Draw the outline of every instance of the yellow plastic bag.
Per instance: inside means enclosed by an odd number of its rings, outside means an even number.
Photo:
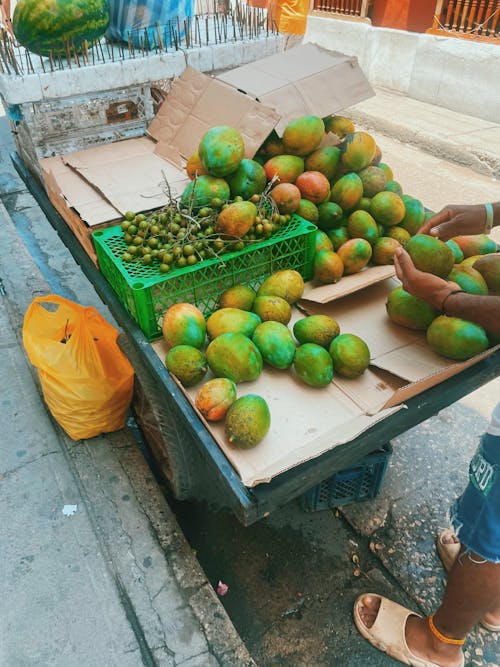
[[[111,432],[124,427],[128,408],[132,397],[134,371],[130,363],[116,343],[118,332],[93,307],[84,307],[57,295],[36,298],[30,305],[24,317],[23,330],[23,343],[30,361],[37,368],[45,401],[52,415],[72,439],[90,438],[105,432]]]

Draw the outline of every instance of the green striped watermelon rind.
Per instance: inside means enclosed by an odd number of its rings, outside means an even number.
[[[30,51],[39,55],[48,56],[50,52],[66,52],[67,44],[71,48],[79,49],[85,41],[91,42],[101,37],[108,27],[110,18],[108,0],[20,0],[15,8],[13,16],[13,25],[14,33],[19,43]]]

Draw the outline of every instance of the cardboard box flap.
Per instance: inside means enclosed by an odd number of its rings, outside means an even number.
[[[353,380],[345,379],[335,376],[333,382],[368,415],[376,414],[381,410],[401,404],[420,393],[444,381],[493,353],[496,348],[491,348],[465,362],[457,362],[446,359],[433,351],[425,342],[425,336],[423,339],[395,349],[372,360],[370,368],[360,377]]]
[[[446,380],[494,353],[496,350],[500,349],[500,344],[486,350],[463,362],[455,362],[444,358],[438,355],[428,348],[428,352],[434,354],[439,359],[439,366],[436,366],[434,371],[428,375],[424,375],[410,383],[403,386],[396,391],[393,396],[384,405],[384,409],[398,404]],[[379,360],[376,360],[375,364],[379,365]]]
[[[406,386],[406,381],[390,373],[387,373],[376,368],[368,368],[360,377],[352,379],[347,379],[337,375],[334,376],[333,383],[336,386],[360,408],[362,412],[368,415],[375,415],[389,405],[387,405],[393,398],[395,393],[402,387]]]
[[[323,117],[367,99],[375,94],[359,66],[356,58],[323,49],[314,44],[308,43],[282,53],[273,55],[220,74],[218,78],[277,110],[281,118],[275,129],[280,134],[289,121],[302,115],[314,114]]]
[[[63,200],[66,206],[75,210],[83,221],[91,227],[114,220],[119,220],[122,216],[120,212],[101,196],[101,194],[69,166],[65,164],[62,158],[58,156],[41,160],[40,163],[47,190]]]
[[[430,348],[425,341],[424,335],[422,333],[422,340],[416,341],[401,348],[397,348],[377,357],[373,362],[375,366],[387,370],[412,383],[419,381],[423,378],[441,372],[448,367],[457,363],[447,359],[439,355]]]
[[[394,276],[395,272],[394,266],[378,266],[368,267],[357,273],[350,275],[343,276],[337,283],[322,285],[313,281],[306,282],[304,290],[303,298],[307,300],[322,304],[338,299],[353,293],[366,287]]]
[[[225,435],[223,423],[205,422],[207,428],[240,476],[244,484],[250,487],[270,480],[277,475],[334,447],[349,441],[399,408],[392,408],[371,416],[363,414],[362,410],[339,389],[332,384],[327,387],[315,389],[306,385],[294,375],[293,370],[281,371],[266,367],[256,382],[238,384],[238,398],[251,392],[260,395],[267,401],[271,414],[271,427],[263,441],[251,450],[240,450],[230,446]],[[161,359],[165,358],[167,348],[163,340],[151,344]],[[186,389],[181,387],[194,407],[195,397],[200,385]],[[212,377],[209,372],[205,377],[206,381]]]
[[[188,66],[179,78],[174,81],[166,99],[148,128],[147,133],[158,142],[155,151],[159,155],[167,159],[180,168],[184,167],[185,162],[193,152],[197,150],[200,140],[207,130],[214,126],[227,125],[239,129],[245,144],[245,157],[252,158],[260,146],[279,120],[279,116],[277,112],[217,79],[211,78]]]
[[[137,212],[151,210],[165,205],[169,200],[165,187],[165,179],[167,180],[174,196],[181,193],[188,181],[186,174],[154,153],[155,143],[146,136],[96,147],[64,156],[63,161],[76,170],[78,174],[99,191],[108,202],[123,214],[130,210]]]

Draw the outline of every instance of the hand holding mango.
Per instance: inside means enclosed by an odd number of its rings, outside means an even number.
[[[438,311],[442,311],[442,304],[445,298],[453,291],[461,289],[458,284],[444,279],[433,274],[418,270],[415,266],[410,256],[401,246],[395,249],[394,260],[394,264],[397,276],[401,281],[404,290],[425,301]]]

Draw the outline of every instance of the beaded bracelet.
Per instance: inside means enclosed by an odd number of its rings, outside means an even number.
[[[484,231],[485,234],[489,234],[491,232],[493,225],[493,220],[494,216],[493,212],[493,208],[491,203],[486,203],[484,204],[486,211],[486,223]]]
[[[445,314],[445,304],[448,298],[452,295],[465,292],[461,289],[457,289],[455,290],[451,290],[444,298],[441,304],[441,312]]]

